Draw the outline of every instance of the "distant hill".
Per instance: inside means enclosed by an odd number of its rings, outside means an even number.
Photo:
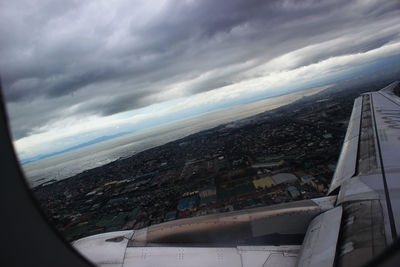
[[[51,153],[45,154],[41,154],[34,157],[32,157],[20,160],[20,164],[25,164],[49,157],[67,152],[81,148],[105,141],[121,136],[131,133],[129,132],[123,132],[112,135],[102,136],[94,139],[87,142],[76,145],[69,148]]]

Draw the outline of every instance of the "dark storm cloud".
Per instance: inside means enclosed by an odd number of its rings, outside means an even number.
[[[72,1],[60,5],[50,1],[3,3],[0,22],[0,69],[3,81],[4,92],[8,105],[15,139],[29,135],[48,123],[67,116],[89,114],[108,115],[145,106],[158,101],[168,100],[170,96],[162,94],[173,84],[198,78],[205,73],[211,73],[207,79],[201,79],[182,91],[180,95],[187,95],[208,91],[237,81],[243,71],[267,62],[271,59],[298,49],[344,37],[351,38],[344,44],[322,46],[303,56],[292,68],[314,63],[335,56],[363,52],[376,48],[399,38],[399,30],[390,28],[399,16],[399,1],[280,1],[247,0],[239,1],[185,1],[176,0],[136,3],[117,1],[106,7],[104,3]]]
[[[102,116],[113,115],[113,114],[128,110],[133,106],[140,108],[141,107],[152,104],[152,101],[146,100],[147,92],[143,91],[141,92],[134,92],[124,95],[110,96],[101,100],[97,100],[93,102],[89,102],[85,105],[81,106],[77,111],[80,113],[93,113],[93,111],[97,111],[95,113]]]

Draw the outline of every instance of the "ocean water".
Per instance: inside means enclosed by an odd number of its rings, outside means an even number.
[[[23,171],[30,186],[33,187],[51,180],[59,180],[67,178],[86,170],[98,167],[121,158],[129,157],[144,150],[170,142],[200,131],[212,128],[225,123],[238,120],[282,106],[289,104],[303,97],[315,94],[331,86],[326,86],[297,92],[282,96],[270,98],[217,111],[201,115],[197,117],[170,123],[160,126],[129,134],[99,143],[33,162],[22,165]]]

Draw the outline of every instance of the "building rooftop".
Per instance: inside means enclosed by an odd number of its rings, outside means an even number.
[[[280,174],[273,175],[272,178],[274,180],[275,184],[279,184],[286,183],[294,182],[298,181],[297,177],[294,174],[290,173],[278,173]]]
[[[181,211],[192,208],[196,203],[197,199],[197,195],[193,195],[193,196],[186,197],[179,200],[177,209]]]
[[[315,178],[313,176],[309,175],[305,175],[301,177],[302,180],[307,181],[314,180]]]
[[[255,180],[253,180],[254,187],[257,188],[262,187],[260,188],[271,187],[274,185],[275,185],[275,181],[269,176],[259,179]]]

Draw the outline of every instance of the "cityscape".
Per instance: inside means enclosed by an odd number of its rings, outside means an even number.
[[[309,96],[291,104],[244,119],[215,127],[160,146],[149,149],[125,159],[121,159],[97,168],[85,171],[68,179],[35,187],[33,191],[50,221],[68,241],[103,232],[132,229],[138,229],[172,220],[251,208],[304,199],[308,199],[325,196],[337,162],[355,97],[365,91],[371,90],[371,87],[357,87],[340,91],[328,89],[315,95]]]

